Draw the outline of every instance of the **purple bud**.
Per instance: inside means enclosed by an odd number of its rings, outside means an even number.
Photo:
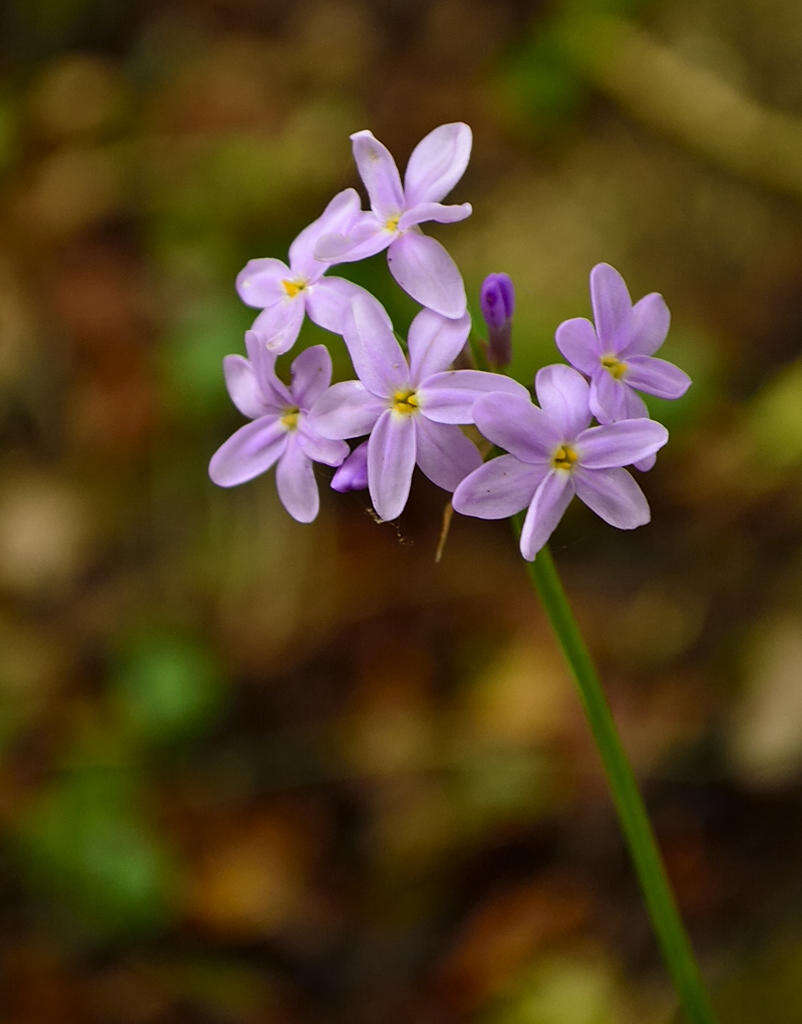
[[[488,348],[490,359],[496,367],[503,367],[509,364],[511,357],[511,330],[514,307],[514,288],[510,277],[504,273],[493,273],[486,277],[481,287],[480,296],[480,305],[483,317],[488,327]]]
[[[368,442],[366,441],[356,447],[338,468],[331,481],[331,487],[341,493],[367,488],[367,454]]]

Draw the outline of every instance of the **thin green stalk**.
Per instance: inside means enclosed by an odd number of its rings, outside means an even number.
[[[544,547],[526,569],[541,599],[573,674],[590,727],[603,762],[614,801],[656,935],[688,1019],[696,1024],[715,1024],[715,1018],[687,935],[680,917],[642,798],[594,666],[572,612],[548,547]],[[519,535],[523,518],[519,515],[512,520]]]

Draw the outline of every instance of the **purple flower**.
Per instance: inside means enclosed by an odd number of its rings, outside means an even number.
[[[328,438],[352,438],[370,433],[367,451],[367,481],[374,508],[383,520],[395,519],[406,505],[415,463],[437,485],[451,491],[482,462],[477,449],[456,424],[473,423],[472,406],[479,395],[497,391],[523,400],[528,394],[521,384],[501,375],[469,370],[446,370],[465,343],[471,322],[467,314],[458,320],[445,318],[424,308],[411,323],[408,339],[410,358],[409,365],[386,319],[386,315],[375,299],[355,298],[344,335],[359,380],[334,384],[316,403],[312,411],[313,428]]]
[[[649,506],[637,483],[623,467],[654,454],[669,439],[665,427],[647,418],[625,419],[610,425],[590,427],[589,385],[577,371],[564,365],[551,365],[538,371],[535,386],[540,408],[518,395],[490,395],[480,398],[474,407],[474,421],[484,436],[510,453],[486,462],[461,482],[453,496],[453,507],[461,513],[487,519],[505,518],[529,506],[519,544],[524,558],[531,561],[550,536],[574,494],[609,524],[622,529],[630,529],[649,522]]]
[[[366,489],[368,485],[367,469],[368,447],[367,441],[357,445],[337,470],[331,481],[331,487],[341,493]]]
[[[490,358],[495,366],[502,367],[509,365],[511,357],[511,330],[515,296],[513,284],[507,273],[494,273],[487,276],[482,284],[480,292],[480,308],[488,329],[488,346]]]
[[[321,235],[347,230],[360,213],[360,199],[355,189],[346,189],[332,199],[321,216],[299,234],[289,248],[289,266],[278,259],[266,258],[250,260],[236,278],[236,286],[240,298],[248,305],[262,309],[251,328],[264,337],[267,347],[277,354],[288,351],[297,339],[305,314],[316,324],[335,333],[341,333],[343,318],[351,300],[357,294],[366,294],[360,287],[342,278],[324,276],[328,266],[314,257],[314,247]]]
[[[354,158],[370,199],[371,210],[355,220],[349,229],[331,229],[329,235],[321,239],[316,249],[318,258],[334,262],[355,261],[388,249],[388,266],[397,283],[422,305],[449,318],[460,318],[465,314],[466,298],[463,281],[457,266],[440,243],[422,233],[419,225],[428,221],[451,223],[468,217],[473,212],[470,204],[444,205],[440,202],[462,177],[469,160],[472,142],[471,128],[463,123],[452,123],[437,127],[420,141],[410,156],[403,185],[394,159],[385,146],[366,130],[352,134]]]
[[[253,421],[235,432],[214,454],[209,464],[209,474],[214,483],[227,488],[245,482],[264,472],[278,461],[276,477],[280,500],[291,516],[301,523],[315,520],[319,507],[319,496],[312,466],[313,461],[338,467],[348,453],[348,446],[342,442],[322,437],[309,422],[308,410],[330,384],[332,370],[331,358],[324,345],[315,346],[300,353],[292,364],[292,382],[288,387],[274,373],[275,354],[267,348],[264,338],[250,330],[245,334],[249,359],[236,355],[226,356],[223,362],[227,389],[233,402],[242,413]]]

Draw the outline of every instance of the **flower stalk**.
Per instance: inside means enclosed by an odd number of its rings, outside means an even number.
[[[653,927],[688,1021],[698,1024],[717,1024],[690,942],[682,922],[642,798],[593,663],[567,598],[548,546],[543,546],[534,561],[525,563],[527,572],[539,596],[571,670],[592,733],[604,766],[611,792]],[[512,518],[515,531],[519,537],[523,526],[523,512]]]

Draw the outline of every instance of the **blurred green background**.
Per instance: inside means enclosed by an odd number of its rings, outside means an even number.
[[[552,545],[606,684],[723,1024],[802,1022],[802,75],[802,8],[797,0],[660,0],[650,3],[311,0],[295,6],[250,0],[122,3],[118,0],[7,0],[0,12],[0,412],[0,951],[4,1023],[150,1024],[154,1022],[392,1024],[656,1024],[673,1020],[674,1000],[654,945],[579,705],[505,526],[456,518],[442,563],[433,561],[445,495],[421,478],[398,525],[375,525],[363,494],[333,495],[321,470],[323,504],[317,523],[300,527],[279,507],[272,474],[231,492],[216,490],[205,475],[209,455],[242,420],[228,402],[219,367],[254,316],[234,295],[234,276],[249,257],[278,255],[335,191],[357,183],[347,133],[369,126],[404,161],[416,141],[440,122],[463,119],[474,127],[474,158],[453,199],[475,204],[471,220],[436,231],[462,267],[473,306],[484,274],[504,269],[517,283],[514,372],[523,380],[557,357],[552,332],[563,317],[588,314],[587,273],[596,261],[612,262],[637,296],[662,290],[674,316],[664,355],[689,370],[696,383],[683,401],[653,404],[673,438],[645,482],[654,522],[630,535],[614,531],[577,505],[561,524]],[[345,272],[376,292],[403,330],[414,311],[378,258]],[[301,343],[330,341],[341,377],[349,372],[341,341],[307,325]]]

